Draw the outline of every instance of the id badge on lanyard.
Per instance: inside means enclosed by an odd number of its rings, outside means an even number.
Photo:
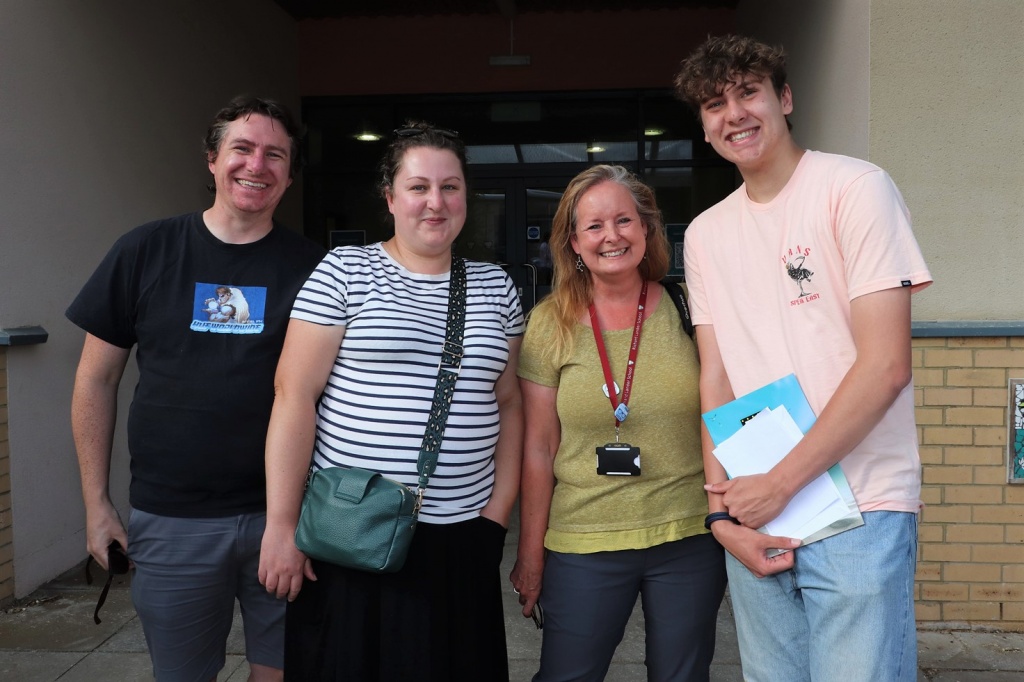
[[[615,422],[615,442],[596,447],[597,463],[597,474],[605,475],[637,476],[641,474],[639,448],[619,441],[619,426],[627,419],[629,412],[628,404],[634,376],[646,302],[648,283],[645,279],[642,285],[623,387],[621,402],[617,398],[617,386],[613,380],[610,365],[600,329],[595,307],[591,304],[589,309],[593,331],[605,379],[604,392],[609,397]]]

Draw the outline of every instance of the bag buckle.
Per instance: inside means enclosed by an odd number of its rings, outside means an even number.
[[[414,505],[413,516],[414,518],[418,516],[423,503],[424,494],[425,490],[423,487],[418,487],[416,493],[416,500]]]
[[[438,371],[444,370],[458,375],[461,367],[461,360],[463,359],[464,347],[460,344],[445,340],[438,366]]]

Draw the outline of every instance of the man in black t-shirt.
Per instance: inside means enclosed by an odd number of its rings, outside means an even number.
[[[214,204],[207,210],[148,223],[120,237],[66,313],[86,334],[72,401],[72,425],[81,472],[89,553],[106,569],[110,543],[119,542],[133,562],[132,597],[142,623],[157,680],[213,680],[222,666],[236,598],[241,603],[251,680],[282,680],[284,603],[262,589],[257,574],[266,507],[264,445],[273,396],[273,377],[294,296],[323,254],[323,249],[273,221],[273,213],[298,168],[298,130],[286,108],[269,99],[238,97],[218,113],[207,133],[204,150],[215,188]],[[130,516],[126,531],[111,501],[108,483],[119,384],[133,345],[140,374],[126,424],[131,461]]]

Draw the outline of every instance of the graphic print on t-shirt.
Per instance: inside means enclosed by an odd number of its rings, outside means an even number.
[[[811,249],[798,246],[795,249],[791,248],[782,257],[782,261],[785,265],[788,276],[795,282],[799,288],[799,295],[797,300],[800,302],[812,294],[804,290],[804,283],[811,283],[811,279],[814,274],[805,264],[806,257],[810,255]]]
[[[260,334],[264,328],[264,317],[266,305],[266,287],[248,287],[196,282],[191,330],[199,332],[242,334]]]

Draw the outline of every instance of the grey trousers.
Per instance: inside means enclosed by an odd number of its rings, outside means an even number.
[[[583,554],[547,553],[541,599],[545,614],[540,671],[533,677],[534,682],[601,682],[607,673],[614,651],[621,640],[638,594],[641,598],[645,621],[645,661],[650,682],[696,682],[709,680],[709,668],[714,652],[717,614],[727,585],[723,549],[711,535],[699,535],[645,549]]]

